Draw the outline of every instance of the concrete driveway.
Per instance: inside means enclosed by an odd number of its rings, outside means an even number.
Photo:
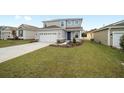
[[[36,43],[25,44],[21,45],[14,46],[2,48],[0,48],[0,63],[6,61],[17,57],[25,54],[36,50],[47,46],[51,44],[49,43],[36,42]]]

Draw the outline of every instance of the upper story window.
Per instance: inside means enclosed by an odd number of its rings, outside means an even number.
[[[71,20],[67,22],[69,23],[67,24],[71,25],[78,24],[78,21],[72,20]]]
[[[61,22],[61,26],[64,26],[64,22]]]
[[[76,19],[75,24],[79,24],[79,21],[77,20]]]
[[[72,20],[72,24],[75,24],[75,22],[76,21]]]
[[[68,21],[68,24],[71,24],[71,21]]]

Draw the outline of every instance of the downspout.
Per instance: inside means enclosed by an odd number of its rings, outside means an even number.
[[[80,39],[82,39],[82,31],[80,31]]]

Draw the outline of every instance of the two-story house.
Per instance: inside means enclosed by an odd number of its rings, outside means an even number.
[[[65,40],[63,41],[69,40],[73,40],[73,38],[76,38],[76,40],[80,40],[81,39],[81,35],[83,30],[81,26],[82,22],[82,19],[80,18],[72,18],[70,19],[63,19],[53,20],[47,21],[43,21],[43,27],[38,33],[38,37],[39,41],[44,42],[57,42],[57,40],[63,40],[61,41]]]

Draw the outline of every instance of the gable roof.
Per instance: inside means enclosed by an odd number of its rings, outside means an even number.
[[[101,30],[111,28],[115,28],[124,27],[124,20],[123,20],[116,22],[105,26],[98,29],[99,30]]]
[[[18,29],[31,31],[37,31],[41,28],[38,27],[25,24],[21,24],[18,28]]]
[[[115,26],[119,26],[123,25],[124,27],[124,20],[122,20],[108,25],[106,26],[105,27]]]
[[[10,30],[8,31],[17,30],[17,28],[16,27],[8,26],[0,26],[0,30],[3,31]]]

